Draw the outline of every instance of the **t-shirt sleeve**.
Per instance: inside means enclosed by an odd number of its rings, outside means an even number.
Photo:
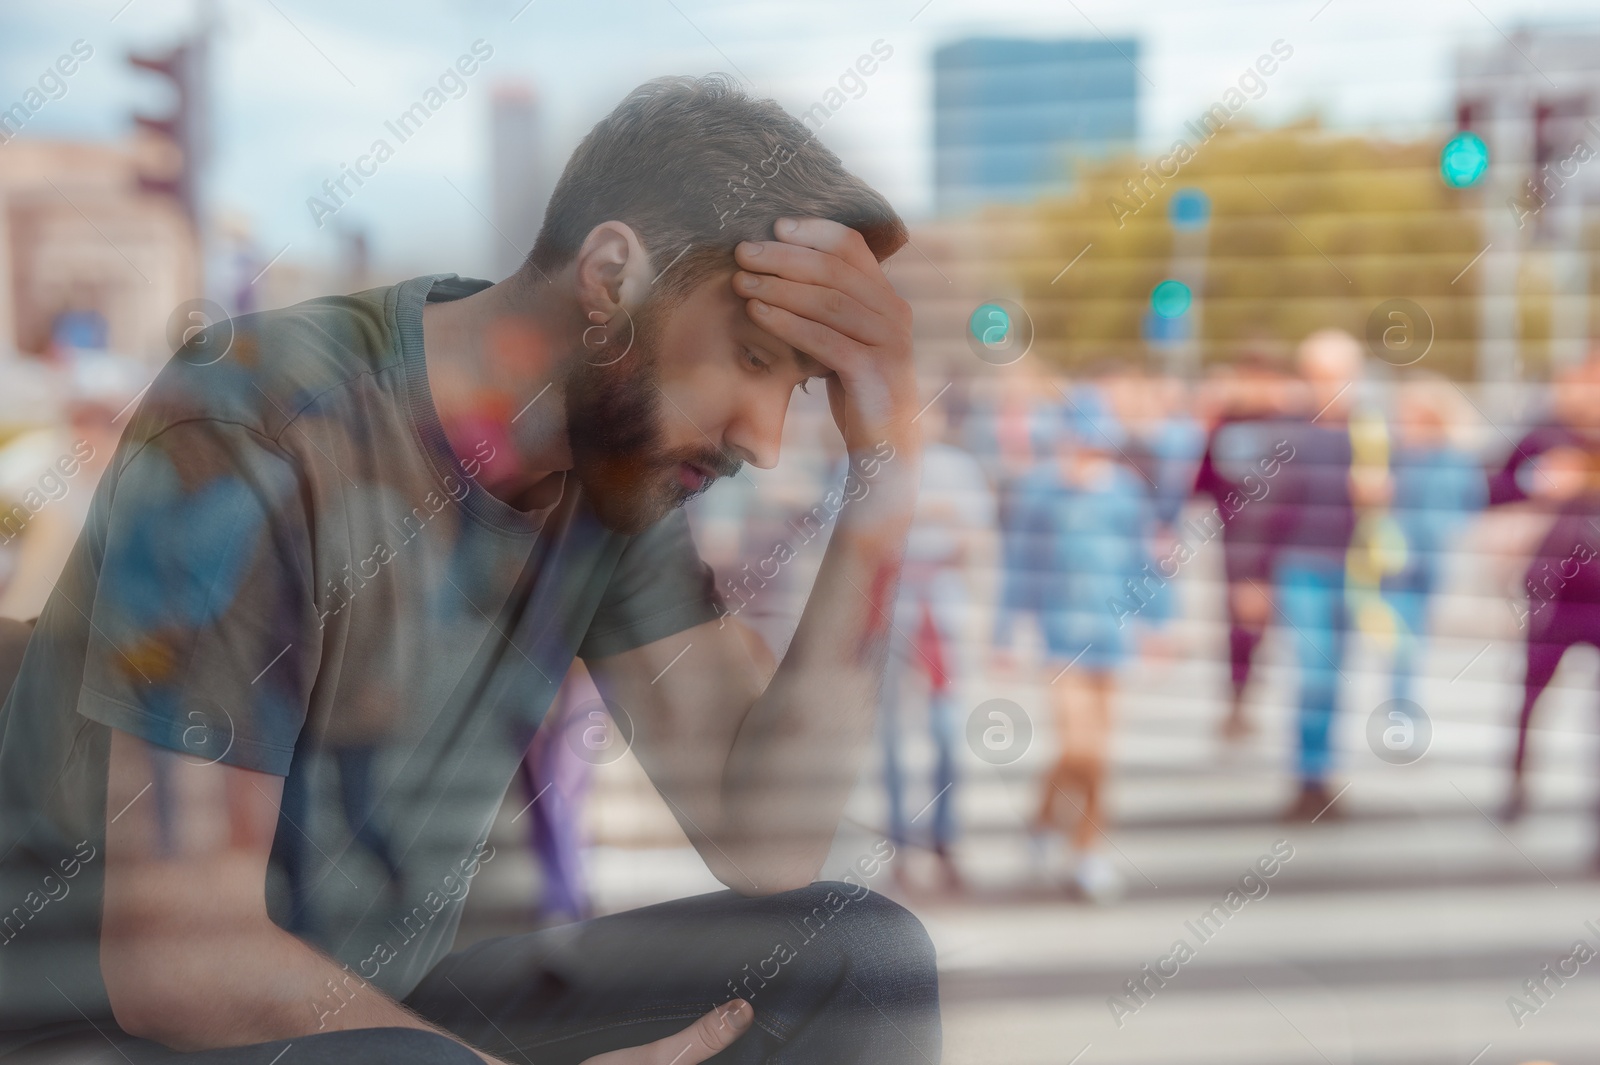
[[[717,618],[727,611],[716,586],[714,573],[698,554],[684,510],[675,509],[645,532],[629,538],[577,653],[586,659],[621,653]]]
[[[113,475],[100,569],[92,605],[84,603],[92,624],[78,706],[79,714],[197,759],[286,776],[306,712],[320,651],[306,494],[299,464],[273,441],[239,424],[192,420],[171,426],[141,445]]]

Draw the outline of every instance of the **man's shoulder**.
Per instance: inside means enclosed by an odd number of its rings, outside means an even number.
[[[396,302],[405,283],[344,295],[322,296],[281,308],[244,314],[198,329],[158,373],[138,411],[129,434],[147,439],[176,424],[196,420],[235,423],[275,440],[296,417],[319,398],[365,375],[379,373],[398,364],[402,355],[396,323]]]

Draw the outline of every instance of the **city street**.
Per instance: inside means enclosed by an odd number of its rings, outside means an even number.
[[[310,0],[65,0],[0,16],[0,462],[0,1065],[367,1065],[690,1065],[731,1059],[812,1065],[1600,1065],[1600,7],[1595,0],[904,2],[716,0],[331,4]]]

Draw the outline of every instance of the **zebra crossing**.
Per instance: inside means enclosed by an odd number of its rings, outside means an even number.
[[[1593,662],[1575,658],[1540,712],[1532,809],[1516,824],[1499,823],[1516,700],[1514,684],[1481,680],[1452,686],[1448,678],[1471,659],[1484,677],[1516,678],[1519,649],[1509,641],[1485,647],[1471,638],[1440,641],[1434,680],[1422,689],[1435,732],[1429,752],[1412,765],[1390,765],[1368,749],[1363,717],[1386,697],[1380,661],[1372,654],[1347,665],[1338,800],[1316,824],[1284,824],[1276,816],[1289,800],[1291,668],[1271,650],[1255,703],[1260,731],[1239,751],[1214,740],[1215,701],[1200,707],[1188,692],[1223,689],[1202,667],[1134,679],[1123,697],[1106,840],[1129,877],[1127,895],[1116,905],[1095,907],[1069,902],[1031,869],[1015,828],[1039,766],[1024,759],[1006,773],[975,765],[963,783],[963,858],[975,895],[916,906],[941,950],[949,1062],[1069,1063],[1376,1063],[1476,1065],[1600,1061],[1600,966],[1576,961],[1590,948],[1600,951],[1600,879],[1590,873],[1596,845]],[[1294,850],[1274,876],[1239,886],[1273,845]],[[1235,911],[1218,905],[1230,890],[1246,896]]]
[[[1177,655],[1128,668],[1119,698],[1104,835],[1107,855],[1126,877],[1126,895],[1107,906],[1078,902],[1032,857],[1023,828],[1054,745],[1046,679],[997,683],[969,670],[962,692],[965,708],[1005,697],[1029,715],[1034,739],[1018,761],[997,766],[963,749],[956,803],[961,833],[956,855],[968,885],[960,896],[874,883],[919,914],[939,949],[948,1064],[1041,1065],[1507,1065],[1600,1062],[1600,960],[1582,960],[1582,944],[1600,957],[1600,878],[1591,873],[1596,850],[1597,675],[1600,654],[1570,654],[1541,706],[1532,745],[1531,802],[1520,822],[1501,823],[1523,654],[1516,634],[1476,588],[1458,588],[1440,604],[1441,621],[1416,698],[1429,716],[1432,736],[1423,757],[1394,765],[1370,748],[1366,718],[1389,698],[1382,649],[1359,640],[1345,665],[1334,804],[1316,823],[1282,823],[1278,815],[1291,799],[1294,668],[1283,636],[1268,636],[1251,698],[1256,730],[1240,744],[1226,746],[1216,736],[1226,684],[1219,624],[1204,586],[1191,589],[1175,631]],[[601,768],[589,797],[587,865],[599,908],[605,913],[717,887],[631,758]],[[534,891],[532,863],[515,856],[479,879],[459,942],[509,928]],[[883,802],[874,759],[849,806],[826,877],[882,836]],[[928,780],[933,748],[912,723],[905,752],[911,780]],[[513,793],[492,838],[514,848],[520,834],[509,818],[527,799]],[[911,846],[901,854],[914,881],[933,882],[926,854]],[[933,796],[927,787],[907,797],[913,811]],[[1272,876],[1263,875],[1262,857],[1280,858]]]

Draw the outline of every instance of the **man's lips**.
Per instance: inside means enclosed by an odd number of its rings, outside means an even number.
[[[679,482],[685,489],[691,492],[698,492],[705,488],[715,479],[714,475],[694,463],[686,462],[680,462],[676,469]]]

